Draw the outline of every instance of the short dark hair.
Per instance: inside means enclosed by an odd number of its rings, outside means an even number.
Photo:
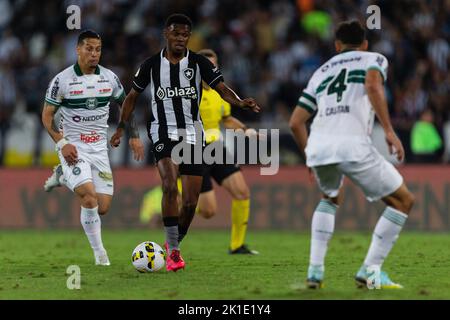
[[[340,40],[343,44],[352,45],[361,45],[366,38],[366,32],[364,26],[360,22],[356,20],[346,21],[339,24],[336,30],[335,34],[336,40]]]
[[[208,58],[213,58],[218,59],[217,54],[211,49],[203,49],[197,52],[197,53]]]
[[[165,27],[167,28],[171,25],[173,24],[177,24],[188,25],[190,30],[191,28],[192,30],[192,23],[191,19],[187,16],[183,14],[175,13],[177,14],[173,14],[168,17],[165,23]]]
[[[81,32],[78,37],[77,45],[81,45],[85,39],[89,39],[92,38],[96,39],[101,40],[101,39],[100,35],[96,32],[92,30],[85,30]]]

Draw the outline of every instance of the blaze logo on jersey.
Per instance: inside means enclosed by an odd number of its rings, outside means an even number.
[[[90,110],[92,110],[96,108],[97,106],[97,99],[95,98],[88,98],[86,101],[86,108]]]
[[[159,100],[163,100],[165,98],[171,98],[180,97],[188,99],[197,99],[197,92],[196,87],[192,86],[190,87],[181,87],[183,88],[176,87],[172,88],[168,87],[164,89],[160,87],[158,87],[158,89],[156,93],[156,95]]]
[[[187,80],[191,80],[193,78],[194,74],[194,70],[191,68],[187,68],[183,70],[183,73]]]
[[[98,142],[101,138],[101,136],[95,131],[91,131],[90,134],[85,134],[81,133],[80,136],[80,140],[85,143],[93,143]]]

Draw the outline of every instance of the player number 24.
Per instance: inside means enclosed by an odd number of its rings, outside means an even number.
[[[340,102],[342,99],[343,92],[347,89],[347,85],[344,83],[346,82],[347,70],[345,67],[339,74],[331,83],[328,88],[327,95],[337,94],[337,102]]]

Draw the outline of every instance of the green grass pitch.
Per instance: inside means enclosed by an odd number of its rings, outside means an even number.
[[[159,230],[103,231],[103,240],[112,264],[108,267],[95,266],[92,253],[82,229],[78,231],[0,231],[0,299],[212,299],[450,299],[449,267],[450,263],[450,235],[403,232],[383,267],[394,280],[404,285],[404,290],[363,290],[355,288],[353,276],[363,260],[370,242],[370,233],[337,232],[331,241],[326,262],[325,289],[318,291],[305,290],[304,286],[309,252],[309,234],[283,231],[249,231],[247,239],[251,247],[260,251],[260,256],[230,256],[227,252],[230,231],[220,230],[201,231],[194,230],[186,237],[182,245],[182,253],[187,264],[186,269],[175,273],[159,272],[151,274],[141,274],[135,271],[131,263],[131,252],[138,243],[148,240],[163,244],[165,235]],[[69,276],[66,272],[68,265],[78,265],[81,270],[81,290],[67,290],[66,283]]]

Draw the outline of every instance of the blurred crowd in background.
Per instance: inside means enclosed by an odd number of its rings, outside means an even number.
[[[81,8],[81,29],[95,29],[102,35],[103,44],[101,64],[115,71],[128,91],[134,74],[142,61],[160,50],[164,45],[162,30],[166,16],[176,12],[187,14],[193,21],[194,27],[189,46],[194,51],[204,48],[214,49],[218,53],[220,67],[228,84],[242,97],[253,96],[263,108],[263,112],[257,115],[234,108],[232,114],[255,128],[281,128],[282,164],[302,163],[288,128],[288,120],[302,90],[315,69],[334,55],[333,30],[341,20],[356,18],[363,22],[370,16],[366,12],[368,5],[377,4],[381,9],[381,30],[369,30],[368,35],[370,50],[382,53],[389,59],[390,65],[386,90],[392,121],[406,148],[406,161],[436,163],[449,161],[446,149],[450,139],[449,117],[450,109],[450,0],[398,0],[394,1],[340,0],[281,0],[277,1],[261,0],[76,0],[57,1],[0,0],[0,164],[11,166],[20,163],[27,165],[46,165],[41,155],[43,146],[40,142],[46,135],[40,123],[40,115],[48,82],[59,72],[76,61],[75,48],[79,30],[67,30],[67,6],[74,4]],[[148,117],[148,98],[140,98],[137,109],[139,123],[144,128]],[[30,158],[19,160],[23,144],[33,150]],[[119,108],[111,107],[110,123],[117,123]],[[30,135],[30,139],[16,138],[20,145],[15,144],[12,133]],[[127,164],[126,156],[118,165]]]

